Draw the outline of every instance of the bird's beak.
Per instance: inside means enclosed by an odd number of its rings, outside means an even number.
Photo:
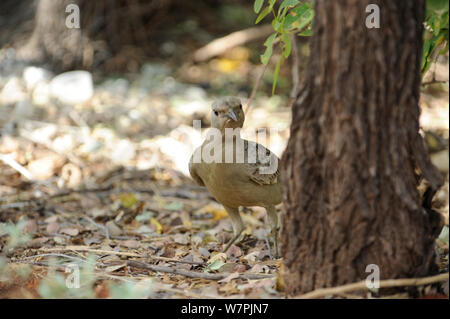
[[[229,112],[225,115],[234,121],[238,121],[238,119],[236,113],[234,112],[235,111],[231,109],[230,112]]]

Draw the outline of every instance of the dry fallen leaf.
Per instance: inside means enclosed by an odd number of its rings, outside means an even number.
[[[162,226],[156,219],[152,217],[150,220],[150,224],[155,226],[156,228],[156,232],[159,234],[163,233],[162,232]]]
[[[209,264],[211,264],[218,260],[223,261],[221,262],[226,262],[227,258],[227,257],[226,253],[213,253],[212,257],[206,262]]]
[[[230,246],[227,251],[226,254],[228,258],[234,258],[242,256],[242,250],[237,246],[233,244],[233,245]]]
[[[38,231],[38,227],[37,223],[35,219],[30,219],[28,220],[27,220],[24,228],[24,232],[27,233],[33,234],[37,232]]]
[[[121,228],[114,223],[114,221],[109,221],[106,223],[106,227],[108,228],[110,236],[119,236],[123,233],[122,232]]]
[[[121,242],[121,245],[128,248],[134,249],[139,248],[140,244],[138,241],[134,240],[125,240]]]
[[[225,210],[221,205],[217,204],[209,204],[200,209],[204,212],[205,212],[213,214],[213,219],[214,221],[222,219],[228,217],[228,215]]]
[[[189,239],[189,234],[176,234],[173,238],[174,242],[178,243],[179,244],[185,245],[189,244],[190,240]]]
[[[239,273],[238,272],[234,272],[230,274],[226,277],[225,278],[218,281],[220,283],[226,283],[230,281],[239,277]]]
[[[127,264],[125,263],[121,263],[123,264],[109,266],[104,269],[104,271],[108,273],[116,271],[125,267],[126,267]]]
[[[76,228],[70,228],[69,227],[61,229],[60,233],[68,235],[73,237],[78,235],[79,234],[79,230]]]
[[[47,225],[46,229],[47,233],[52,234],[54,234],[58,232],[59,228],[59,224],[55,222],[51,222]]]

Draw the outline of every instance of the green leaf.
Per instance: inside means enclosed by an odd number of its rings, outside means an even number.
[[[273,48],[273,43],[277,35],[278,34],[274,33],[267,38],[264,44],[267,47],[263,55],[261,55],[261,62],[265,65],[267,64],[272,54]]]
[[[313,20],[314,16],[314,10],[307,4],[302,4],[302,5],[293,9],[289,15],[287,15],[283,22],[283,27],[286,29],[292,28],[294,27],[298,29],[302,29],[303,28]]]
[[[264,46],[269,47],[269,46],[272,47],[277,34],[275,33],[272,34],[268,37],[264,43]]]
[[[216,260],[207,267],[210,270],[218,270],[223,266],[225,265],[225,262],[221,261],[223,260],[218,259]]]
[[[269,6],[267,7],[260,13],[255,22],[255,24],[257,24],[263,19],[270,13],[272,8]]]
[[[273,83],[272,90],[272,95],[274,95],[275,90],[278,78],[279,73],[283,58],[281,55],[276,66],[274,73]]]
[[[274,19],[272,22],[272,25],[275,31],[279,32],[277,33],[282,33],[282,25],[278,19]]]
[[[309,9],[303,13],[300,19],[301,20],[298,25],[297,28],[297,29],[301,30],[302,29],[306,26],[313,20],[314,16],[314,11],[311,9]]]
[[[298,17],[291,14],[290,14],[286,16],[283,22],[283,26],[285,29],[289,29],[294,22],[297,21]]]
[[[284,44],[283,56],[286,58],[288,58],[290,54],[291,50],[291,41],[288,33],[282,35],[281,40]]]
[[[292,11],[297,17],[298,18],[302,16],[307,10],[311,10],[311,7],[307,4],[305,3],[300,6],[293,9]]]
[[[427,5],[427,9],[437,11],[448,11],[449,9],[449,4],[448,0],[427,0],[426,7]]]
[[[182,210],[184,205],[183,204],[182,202],[173,202],[164,206],[164,209],[168,210],[179,211],[177,210]]]
[[[300,36],[308,37],[306,36],[312,36],[313,33],[312,28],[309,28],[300,33],[297,34]]]
[[[423,74],[425,72],[427,68],[426,67],[427,62],[430,51],[431,45],[431,40],[426,40],[423,46],[422,61],[421,66]]]
[[[135,197],[135,195],[131,193],[124,193],[120,195],[120,199],[122,206],[126,208],[130,208],[132,207],[140,201]]]
[[[300,3],[298,0],[284,0],[281,4],[279,8],[279,12],[280,11],[286,7],[294,6]]]
[[[261,9],[264,2],[264,0],[255,0],[254,5],[254,9],[255,13],[259,13],[259,12]]]
[[[260,56],[261,61],[264,65],[268,65],[267,64],[269,61],[272,54],[273,49],[271,48],[273,47],[267,47],[263,55]]]
[[[439,234],[439,239],[443,242],[447,244],[449,243],[449,228],[448,226],[444,226],[442,229],[440,236]]]

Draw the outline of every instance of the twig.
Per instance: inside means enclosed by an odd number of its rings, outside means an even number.
[[[18,172],[28,180],[31,181],[33,180],[33,176],[32,175],[28,170],[13,159],[11,155],[5,154],[0,154],[0,160]]]
[[[18,260],[20,261],[15,261],[10,263],[30,264],[36,266],[43,267],[47,267],[52,268],[57,271],[61,272],[65,272],[66,267],[55,265],[45,262],[27,261],[22,261]]]
[[[443,83],[447,83],[450,81],[448,80],[438,80],[435,79],[425,82],[422,83],[421,86],[427,86],[433,84]]]
[[[81,258],[64,254],[54,253],[48,253],[44,254],[39,254],[22,258],[22,259],[15,260],[15,262],[19,262],[36,258],[43,257],[59,257],[76,260],[86,263],[90,263],[88,261],[84,260]]]
[[[430,284],[444,281],[449,279],[449,274],[447,273],[437,275],[428,277],[418,278],[394,279],[381,280],[379,283],[379,288],[399,287],[406,286],[418,286]],[[318,298],[330,295],[340,294],[353,291],[367,289],[366,280],[359,282],[336,287],[327,288],[319,289],[313,291],[299,296],[293,298],[300,299],[307,299]]]
[[[257,79],[255,83],[250,96],[247,102],[247,105],[245,110],[244,113],[248,116],[250,112],[251,106],[252,103],[254,99],[259,86],[265,72],[267,68],[269,63],[265,64],[267,65],[262,65],[261,68],[260,74],[259,74]]]
[[[0,211],[3,210],[13,208],[21,208],[25,207],[30,206],[31,202],[32,201],[24,201],[22,202],[16,202],[8,204],[1,205],[0,207]]]
[[[109,191],[113,189],[113,185],[111,185],[107,187],[91,188],[79,189],[70,189],[64,190],[54,194],[50,195],[49,198],[55,199],[53,198],[61,197],[69,195],[73,193],[86,193],[93,192],[97,193],[101,192],[105,192]]]
[[[122,256],[127,257],[144,258],[148,258],[161,261],[170,262],[174,262],[195,265],[203,265],[203,263],[199,262],[179,260],[165,257],[149,255],[142,255],[130,252],[111,251],[107,250],[97,249],[90,248],[86,246],[68,246],[64,247],[41,248],[37,250],[52,252],[53,251],[81,251],[93,253],[97,254],[114,255]]]
[[[128,266],[150,270],[154,272],[161,272],[174,274],[183,276],[191,278],[198,278],[210,280],[220,280],[225,278],[231,274],[227,273],[216,274],[199,272],[173,268],[169,267],[146,264],[132,260],[126,262]],[[241,274],[235,279],[248,279],[252,280],[259,279],[271,278],[275,276],[275,274]]]
[[[201,295],[186,289],[180,289],[168,287],[167,288],[165,284],[158,283],[160,282],[155,282],[152,287],[154,291],[160,291],[171,292],[177,294],[186,295],[184,296],[200,299],[216,299],[219,297],[217,296],[213,296],[202,294]]]
[[[272,25],[261,25],[263,26],[254,27],[234,32],[224,37],[214,40],[203,47],[194,52],[193,58],[195,62],[200,62],[205,61],[215,56],[219,55],[229,49],[246,43],[257,39],[265,37],[269,35],[274,32]]]

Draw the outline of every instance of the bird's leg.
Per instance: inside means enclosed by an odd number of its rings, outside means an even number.
[[[279,227],[278,226],[278,216],[276,212],[275,206],[271,205],[273,206],[270,206],[266,207],[266,211],[271,225],[271,233],[273,237],[275,254],[275,258],[279,258],[278,246],[278,242],[277,240]],[[270,251],[270,246],[269,249]]]
[[[226,252],[229,248],[239,237],[244,229],[244,225],[239,212],[238,208],[233,208],[225,206],[224,207],[228,214],[231,220],[233,231],[233,237],[227,244],[223,252]]]

